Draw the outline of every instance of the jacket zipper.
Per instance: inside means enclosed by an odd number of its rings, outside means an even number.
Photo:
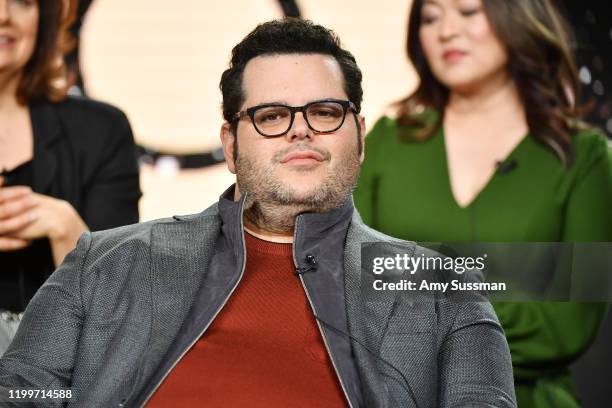
[[[345,398],[348,403],[350,408],[353,408],[353,405],[347,393],[345,385],[342,380],[328,344],[328,341],[324,331],[323,330],[321,324],[315,316],[316,322],[323,340],[327,353],[331,361],[334,368],[335,373],[339,381],[344,394]],[[294,234],[293,238],[292,253],[293,259],[296,270],[299,266],[295,254],[295,245],[297,236],[298,224],[299,216],[298,216],[295,223]],[[311,308],[316,316],[318,316],[316,309],[305,284],[303,279],[303,275],[300,274],[299,277],[301,283],[308,300]]]
[[[167,371],[149,394],[141,406],[144,408],[148,402],[166,378],[175,367],[182,359],[185,355],[201,337],[207,330],[212,323],[216,318],[234,292],[241,280],[244,274],[246,265],[246,246],[244,238],[244,234],[243,217],[242,213],[244,204],[246,197],[242,201],[240,221],[241,240],[243,251],[243,261],[240,274],[237,281],[233,287],[208,323],[181,354]]]

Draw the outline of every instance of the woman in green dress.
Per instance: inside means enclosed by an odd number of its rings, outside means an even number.
[[[612,165],[606,139],[601,133],[581,123],[575,102],[579,97],[579,83],[572,54],[570,32],[550,0],[414,0],[408,27],[408,54],[420,78],[420,84],[412,94],[397,104],[397,115],[379,119],[366,138],[365,158],[355,196],[355,203],[366,223],[390,235],[415,241],[571,242],[612,241]],[[518,407],[579,407],[568,367],[585,352],[594,339],[608,307],[601,303],[497,303],[495,307],[508,339],[512,355]]]

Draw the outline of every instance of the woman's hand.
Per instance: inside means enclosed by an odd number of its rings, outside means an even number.
[[[3,178],[0,176],[0,251],[13,251],[25,248],[31,244],[31,240],[24,239],[11,236],[10,234],[19,230],[30,224],[33,220],[33,215],[30,211],[35,205],[33,199],[29,196],[33,193],[30,188],[25,186],[9,187],[3,187]]]
[[[60,264],[67,253],[74,248],[79,237],[82,233],[87,231],[87,226],[73,207],[67,201],[32,192],[30,188],[22,186],[8,187],[2,187],[0,180],[0,251],[11,251],[26,247],[35,239],[46,238],[50,240],[54,261],[56,266]]]

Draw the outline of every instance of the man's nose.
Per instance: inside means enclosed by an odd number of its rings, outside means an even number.
[[[307,138],[311,138],[313,133],[309,127],[304,114],[301,112],[296,112],[293,123],[287,134],[290,140],[296,139],[301,140]]]

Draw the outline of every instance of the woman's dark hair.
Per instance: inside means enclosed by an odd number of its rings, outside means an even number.
[[[260,24],[233,48],[229,68],[223,72],[220,83],[220,87],[223,98],[222,107],[224,119],[231,124],[234,132],[236,124],[233,118],[244,102],[244,93],[242,87],[243,72],[248,62],[253,58],[264,55],[287,54],[321,54],[333,56],[341,68],[344,79],[344,89],[348,97],[356,106],[359,113],[361,105],[363,91],[361,86],[362,74],[356,63],[354,56],[348,51],[342,48],[338,36],[331,30],[307,20],[292,18],[286,18]]]
[[[557,8],[548,0],[483,0],[484,9],[493,30],[508,53],[508,72],[515,83],[521,100],[525,108],[530,133],[537,139],[550,147],[564,164],[568,165],[572,161],[573,153],[571,133],[581,125],[578,119],[583,110],[575,106],[580,97],[580,86],[572,48],[573,34]],[[442,114],[433,124],[422,121],[416,113],[427,108],[432,108],[438,112],[443,112],[449,97],[449,90],[436,79],[429,67],[420,42],[421,10],[425,0],[414,0],[410,14],[407,44],[407,53],[420,78],[420,83],[413,93],[397,103],[399,125],[417,126],[416,139],[427,139],[441,126]]]
[[[74,19],[76,8],[76,0],[38,0],[39,13],[38,32],[32,56],[24,68],[24,71],[17,89],[17,99],[20,104],[27,104],[33,100],[44,98],[53,101],[59,101],[66,97],[69,84],[67,78],[66,66],[63,58],[65,54],[75,43],[67,30]]]

